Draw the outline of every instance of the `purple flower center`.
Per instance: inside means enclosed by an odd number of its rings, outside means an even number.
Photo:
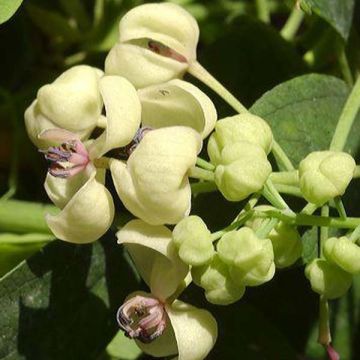
[[[162,334],[166,327],[166,315],[164,306],[158,299],[137,295],[124,303],[119,309],[117,313],[117,320],[119,325],[128,337],[137,339],[144,343],[148,343],[154,340]]]

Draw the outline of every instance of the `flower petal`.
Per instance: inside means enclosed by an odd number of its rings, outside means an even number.
[[[171,231],[164,226],[152,226],[139,219],[133,220],[128,223],[117,233],[118,243],[125,245],[129,252],[141,276],[151,289],[151,293],[163,301],[173,294],[181,282],[186,276],[190,268],[181,261],[174,246],[171,241],[172,237]]]
[[[51,129],[60,129],[54,123],[41,113],[38,102],[38,100],[34,100],[32,104],[26,109],[24,116],[27,133],[32,143],[40,149],[45,149],[53,143],[47,139],[39,138],[39,135],[45,131]],[[77,130],[76,135],[82,140],[87,138],[91,134],[92,129],[86,129],[84,130]]]
[[[103,184],[103,180],[98,180],[99,176],[103,178],[103,170],[98,170],[98,174],[94,171],[92,171],[84,185],[69,199],[68,193],[63,198],[59,187],[57,188],[58,204],[64,204],[68,201],[60,213],[54,216],[48,214],[46,217],[47,224],[57,238],[70,242],[77,243],[88,243],[96,240],[100,237],[107,231],[111,224],[114,216],[114,205],[111,195]],[[74,187],[68,191],[74,192]],[[55,190],[52,195],[55,199]]]
[[[187,68],[187,63],[181,63],[173,59],[162,56],[146,48],[131,44],[116,44],[110,51],[105,61],[105,73],[111,75],[119,75],[126,78],[137,88],[142,88],[151,85],[165,82],[177,77],[182,77]]]
[[[191,127],[201,134],[203,138],[206,138],[214,128],[217,118],[216,108],[208,96],[195,86],[190,83],[178,79],[174,79],[166,83],[155,85],[139,90],[138,92],[142,105],[142,125],[154,128],[179,125]]]
[[[37,95],[39,107],[42,114],[52,121],[57,127],[66,129],[72,131],[91,129],[95,128],[99,116],[101,115],[102,103],[98,86],[98,81],[102,74],[101,70],[84,65],[80,65],[71,68],[59,76],[52,84],[48,84],[40,88]]]
[[[110,168],[117,193],[124,204],[134,215],[153,225],[174,224],[178,222],[189,213],[191,202],[191,190],[187,175],[189,168],[195,165],[197,156],[201,146],[200,136],[191,128],[177,126],[158,129],[148,132],[129,158],[126,165],[119,161],[111,161]]]
[[[196,21],[191,14],[178,5],[169,3],[155,3],[138,6],[126,13],[119,23],[119,42],[126,42],[143,38],[157,41],[186,57],[188,61],[192,61],[196,59],[196,48],[199,36],[199,28]]]
[[[217,338],[217,323],[213,316],[206,310],[197,308],[186,303],[177,300],[171,305],[166,307],[167,313],[170,319],[175,335],[178,348],[178,360],[200,360],[204,359],[213,347]]]
[[[136,90],[130,82],[124,78],[117,76],[104,76],[100,81],[99,85],[101,94],[105,105],[107,125],[104,131],[92,144],[89,149],[91,159],[92,158],[100,157],[113,148],[122,147],[130,143],[140,125],[141,117],[141,105]]]

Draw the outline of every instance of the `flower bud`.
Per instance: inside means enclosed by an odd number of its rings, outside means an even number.
[[[360,247],[356,244],[350,241],[347,237],[343,237],[337,238],[333,237],[328,239],[325,243],[324,248],[323,247],[325,257],[331,262],[335,263],[337,265],[347,272],[354,275],[360,273]]]
[[[324,259],[314,259],[311,263],[307,265],[305,270],[305,274],[311,284],[312,290],[320,295],[324,296],[328,299],[334,299],[343,296],[347,292],[350,287],[352,283],[352,276],[337,266],[330,263]]]
[[[296,228],[281,221],[271,230],[268,236],[272,243],[274,254],[274,261],[277,268],[282,268],[287,267],[293,264],[301,257],[302,251],[302,243],[300,235]],[[246,222],[246,226],[250,227],[255,231],[261,228],[265,220],[266,219],[254,216],[250,220]],[[254,208],[254,210],[263,211],[274,209],[272,206],[261,205]]]
[[[221,154],[220,162],[217,166],[215,172],[215,181],[217,186],[225,198],[230,201],[239,201],[245,199],[251,194],[261,190],[264,184],[271,172],[271,165],[267,158],[266,154],[260,146],[246,141],[227,145],[222,149]]]
[[[103,105],[99,89],[99,80],[103,73],[98,69],[83,65],[79,65],[69,69],[62,74],[52,83],[44,86],[39,89],[36,99],[25,112],[25,123],[28,134],[32,142],[37,146],[41,148],[47,147],[48,143],[38,139],[38,135],[45,130],[53,128],[62,128],[75,133],[82,139],[87,138],[96,126],[101,116],[102,106]]]
[[[211,161],[215,164],[221,163],[221,152],[225,146],[244,141],[261,146],[267,155],[271,150],[273,141],[273,137],[271,129],[267,123],[262,118],[248,113],[228,117],[220,120],[216,124],[215,131],[209,139],[208,147],[208,151]]]
[[[223,262],[222,262],[218,255],[215,255],[210,264],[197,267],[192,267],[191,273],[194,282],[205,290],[205,298],[211,303],[219,305],[227,305],[237,301],[245,294],[245,285],[236,285],[230,276],[228,266]]]
[[[271,241],[268,239],[261,239],[257,237],[253,230],[247,227],[244,227],[239,230],[229,232],[222,237],[218,243],[217,248],[220,259],[230,266],[230,274],[234,282],[239,285],[252,286],[256,286],[270,280],[273,276],[275,272],[274,255]]]
[[[200,217],[196,216],[189,216],[180,221],[175,227],[173,231],[173,241],[178,248],[179,252],[179,256],[183,262],[190,265],[197,266],[208,263],[212,258],[215,253],[211,238],[211,234],[206,225]]]
[[[119,43],[112,48],[105,61],[105,73],[120,75],[129,79],[135,87],[140,88],[170,80],[183,75],[190,63],[196,60],[196,48],[199,36],[199,30],[196,20],[185,10],[176,4],[166,3],[152,3],[138,6],[129,11],[121,20],[119,26]]]
[[[323,205],[324,203],[337,196],[343,195],[353,176],[355,170],[356,164],[352,156],[344,152],[326,151],[318,151],[310,154],[300,162],[299,169],[300,188],[306,200],[319,206]]]

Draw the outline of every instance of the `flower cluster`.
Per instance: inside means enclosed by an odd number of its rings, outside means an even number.
[[[48,226],[59,239],[74,243],[87,243],[99,239],[113,223],[115,211],[113,196],[108,189],[105,174],[109,172],[118,197],[134,218],[117,232],[118,241],[129,253],[139,273],[149,288],[149,293],[139,291],[129,295],[117,312],[118,325],[146,353],[159,357],[175,355],[180,360],[200,360],[205,358],[216,342],[217,326],[215,319],[207,310],[197,308],[176,299],[191,281],[204,289],[206,299],[213,304],[224,305],[231,304],[244,296],[246,287],[258,286],[272,280],[276,270],[294,265],[302,256],[302,243],[298,227],[302,220],[289,207],[277,189],[276,182],[290,174],[298,191],[315,209],[343,195],[354,174],[356,163],[349,154],[338,151],[319,151],[310,154],[301,162],[298,169],[287,174],[273,173],[268,156],[276,144],[270,127],[263,119],[246,111],[236,115],[218,120],[215,106],[207,95],[191,83],[180,79],[187,71],[203,80],[208,78],[196,60],[196,49],[199,36],[199,28],[194,18],[178,5],[163,3],[141,5],[124,14],[119,26],[119,39],[106,57],[104,71],[85,65],[71,67],[51,83],[40,88],[34,101],[26,111],[25,122],[29,137],[44,155],[50,166],[44,185],[48,196],[61,211],[46,218]],[[306,267],[306,274],[314,291],[329,299],[342,296],[351,285],[352,275],[360,272],[360,252],[355,234],[344,237],[326,239],[320,256]],[[199,216],[190,215],[193,184],[206,188],[209,184],[219,190],[226,200],[233,202],[248,201],[233,222],[226,228],[213,233]],[[206,137],[209,162],[198,157]],[[262,197],[271,204],[255,206]],[[190,178],[200,179],[196,184]]]

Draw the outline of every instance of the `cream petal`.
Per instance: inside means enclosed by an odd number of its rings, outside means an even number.
[[[213,347],[217,338],[217,324],[215,318],[206,310],[197,308],[186,303],[177,300],[172,304],[167,306],[166,309],[175,334],[178,350],[178,360],[201,360],[205,358]]]
[[[196,21],[191,14],[178,5],[169,3],[154,3],[139,6],[126,13],[120,22],[119,26],[120,42],[125,42],[137,39],[149,39],[157,41],[169,47],[185,57],[190,61],[196,60],[196,48],[199,36],[199,28]]]
[[[87,171],[83,171],[78,174],[74,176],[67,178],[55,177],[48,173],[45,181],[44,186],[48,196],[55,205],[61,209],[63,209],[66,205],[77,192],[89,179],[89,175]]]
[[[25,121],[25,126],[29,137],[33,144],[37,147],[41,149],[47,149],[51,144],[53,142],[46,139],[39,138],[40,134],[47,130],[54,129],[59,129],[59,127],[41,113],[38,103],[38,100],[34,100],[30,106],[26,110],[24,115]],[[83,130],[78,130],[74,133],[82,140],[87,138],[91,134],[92,129],[87,129]]]
[[[206,138],[214,128],[217,118],[217,113],[214,105],[208,96],[195,86],[188,82],[177,79],[174,79],[166,83],[155,85],[143,89],[137,90],[142,104],[142,125],[154,128],[158,128],[178,125],[191,127],[201,134],[203,138]]]
[[[134,152],[130,156],[126,165],[119,161],[111,161],[110,168],[117,193],[124,204],[132,213],[152,225],[175,224],[188,214],[191,206],[191,191],[187,175],[188,170],[196,163],[197,154],[201,147],[201,140],[199,135],[191,128],[177,126],[158,129],[148,132]]]
[[[60,213],[54,216],[48,214],[46,217],[47,224],[56,237],[69,242],[78,243],[87,243],[95,241],[103,235],[108,229],[113,221],[114,213],[114,204],[110,193],[103,184],[104,170],[98,170],[98,177],[95,171],[92,171],[84,185],[74,194],[64,207]],[[58,186],[57,193],[59,203],[65,203],[65,196],[61,197],[61,192]],[[51,194],[55,197],[55,191]],[[100,176],[102,179],[99,181]]]
[[[171,231],[164,226],[153,226],[148,224],[141,220],[137,219],[129,222],[117,233],[118,243],[125,245],[131,256],[139,273],[150,288],[153,295],[164,301],[175,292],[178,286],[188,273],[189,267],[181,261],[174,246],[171,241],[172,237]]]
[[[105,105],[107,125],[104,131],[92,144],[89,149],[90,158],[96,158],[101,156],[113,148],[122,147],[130,143],[140,125],[141,117],[141,105],[136,91],[132,84],[127,80],[119,76],[104,76],[100,81],[99,85],[101,94]]]
[[[151,85],[165,82],[178,77],[182,77],[187,68],[187,63],[181,63],[175,60],[159,55],[148,49],[136,45],[128,44],[116,44],[110,51],[105,61],[105,73],[111,75],[119,75],[126,78],[137,88],[142,88]]]
[[[45,85],[39,89],[37,96],[39,107],[42,114],[53,122],[57,127],[64,128],[71,131],[82,131],[95,128],[98,118],[101,114],[102,104],[98,83],[102,72],[98,69],[84,65],[80,65],[71,68],[58,77],[52,84]]]

